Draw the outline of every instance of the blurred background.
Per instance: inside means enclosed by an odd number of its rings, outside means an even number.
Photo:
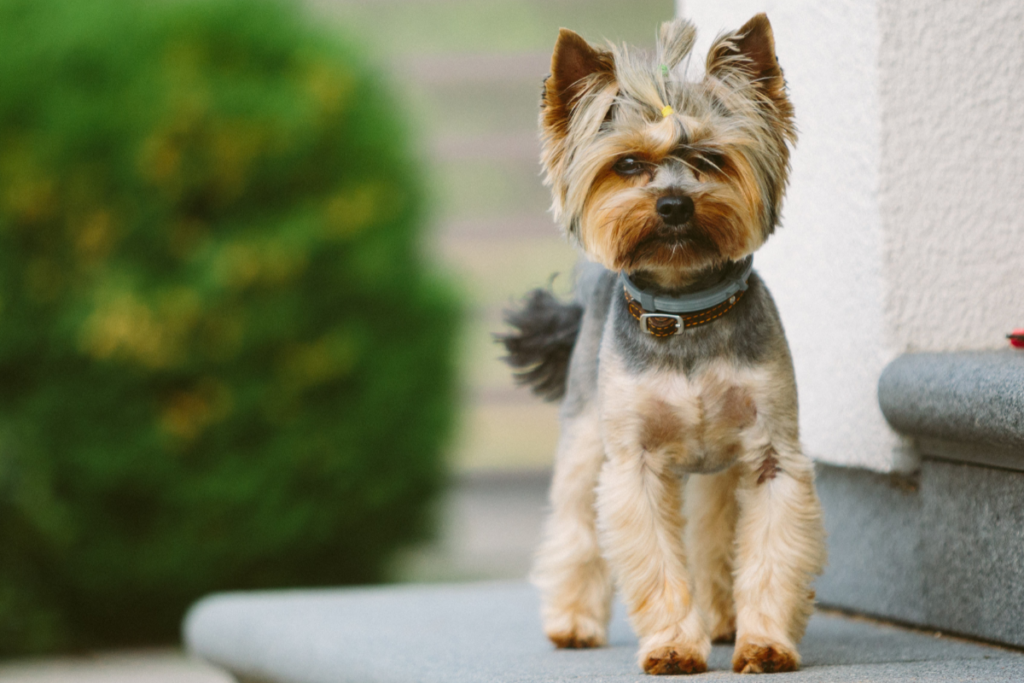
[[[451,450],[451,465],[459,472],[548,468],[556,431],[555,410],[515,388],[490,335],[501,328],[502,310],[532,287],[552,285],[557,292],[567,292],[575,255],[547,214],[550,197],[540,180],[537,122],[542,78],[549,73],[551,51],[559,27],[570,27],[596,43],[605,39],[651,46],[659,23],[674,16],[671,0],[618,1],[614,0],[313,0],[313,11],[356,35],[386,72],[400,102],[398,110],[414,129],[418,155],[424,160],[432,213],[425,242],[431,259],[442,266],[462,294],[467,317],[459,353],[464,400],[459,432]]]
[[[175,644],[180,617],[191,602],[209,591],[291,586],[523,577],[539,530],[557,430],[556,409],[515,387],[490,335],[501,328],[502,310],[536,285],[567,293],[575,255],[547,216],[548,195],[540,180],[536,126],[540,87],[560,25],[587,36],[650,46],[658,23],[673,16],[672,0],[309,0],[302,2],[247,0],[0,0],[0,657],[0,681],[76,680],[72,664],[26,664],[24,658]],[[138,680],[187,679],[175,654],[95,660],[90,680]]]
[[[624,2],[612,0],[504,0],[451,2],[446,0],[317,0],[314,8],[342,26],[355,29],[379,64],[385,65],[416,133],[419,157],[424,160],[432,209],[426,242],[429,256],[455,284],[464,304],[465,320],[458,353],[461,393],[457,428],[448,453],[453,483],[438,508],[439,538],[397,556],[395,579],[421,581],[525,577],[541,523],[557,434],[557,406],[542,402],[515,384],[491,335],[502,328],[502,312],[533,287],[549,287],[568,296],[576,254],[547,214],[551,196],[541,182],[537,127],[541,82],[549,72],[551,52],[559,27],[570,27],[596,43],[605,39],[652,46],[657,26],[674,15],[671,0]]]

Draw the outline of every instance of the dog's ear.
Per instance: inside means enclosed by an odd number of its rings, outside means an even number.
[[[741,78],[757,85],[774,85],[773,81],[782,81],[782,73],[776,58],[772,28],[766,15],[762,13],[752,18],[739,30],[719,35],[710,48],[706,63],[706,73],[722,80]]]
[[[748,88],[757,98],[759,104],[771,106],[770,114],[791,135],[796,135],[791,126],[792,106],[788,99],[782,70],[776,58],[773,32],[767,16],[762,13],[753,17],[737,31],[721,35],[714,41],[707,56],[706,71],[708,77],[716,78],[732,86],[744,89]]]
[[[614,81],[614,60],[610,52],[594,48],[575,32],[561,28],[552,56],[551,74],[545,81],[541,105],[543,110],[542,121],[544,127],[553,139],[563,138],[568,132],[570,118],[586,93],[603,88]]]

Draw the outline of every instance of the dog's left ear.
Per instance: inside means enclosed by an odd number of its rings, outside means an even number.
[[[751,86],[776,107],[777,113],[786,118],[792,117],[792,108],[786,95],[783,74],[776,57],[773,32],[766,14],[762,13],[753,17],[739,30],[719,36],[710,48],[706,63],[706,73],[727,83]]]

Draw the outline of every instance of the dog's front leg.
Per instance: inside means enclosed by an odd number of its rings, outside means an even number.
[[[795,445],[789,447],[768,445],[754,451],[744,460],[737,495],[740,511],[737,527],[736,572],[734,586],[737,614],[737,635],[732,667],[738,672],[765,673],[796,670],[800,663],[797,647],[813,609],[812,579],[821,571],[826,556],[820,504],[814,488],[813,466]]]
[[[607,460],[602,470],[598,490],[598,520],[604,546],[635,630],[640,638],[639,663],[648,674],[696,673],[705,671],[710,648],[710,640],[692,598],[683,543],[684,520],[681,509],[681,481],[669,470],[667,457],[639,448],[609,446]]]

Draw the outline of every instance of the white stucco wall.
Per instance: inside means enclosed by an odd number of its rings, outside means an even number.
[[[1024,325],[1024,3],[1020,0],[937,2],[926,0],[883,0],[879,10],[881,116],[883,123],[880,199],[885,233],[886,325],[890,346],[900,350],[940,350],[1005,346],[1004,334]]]
[[[782,228],[755,260],[777,299],[792,348],[800,391],[802,436],[808,453],[821,461],[882,471],[913,469],[914,454],[884,422],[876,398],[877,380],[886,363],[903,351],[1001,347],[1010,328],[1024,326],[1024,286],[1020,285],[1024,254],[1023,94],[1024,20],[1020,0],[995,0],[985,3],[888,0],[684,0],[678,10],[695,21],[700,37],[694,56],[702,56],[717,32],[740,27],[754,13],[766,11],[774,28],[778,56],[788,81],[800,132]]]

